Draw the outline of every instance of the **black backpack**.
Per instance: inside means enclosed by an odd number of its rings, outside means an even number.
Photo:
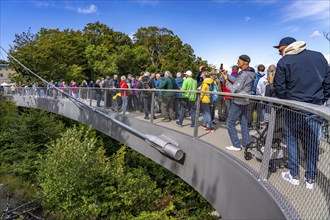
[[[143,81],[143,89],[150,89],[150,80],[152,79],[150,79],[146,81]]]

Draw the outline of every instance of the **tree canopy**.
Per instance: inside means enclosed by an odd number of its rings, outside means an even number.
[[[128,74],[137,75],[142,71],[147,71],[160,73],[169,70],[173,72],[185,71],[189,69],[194,72],[198,70],[199,65],[207,63],[200,58],[195,56],[193,48],[189,45],[182,42],[180,38],[167,28],[161,28],[153,26],[139,28],[132,38],[125,34],[114,30],[106,25],[98,22],[93,23],[89,23],[81,30],[64,29],[66,30],[41,28],[36,34],[31,33],[30,29],[26,32],[15,35],[14,45],[10,49],[9,53],[36,73],[47,80],[64,80],[68,81],[72,80],[79,81],[85,79],[95,80],[97,78],[115,74],[124,75]],[[25,76],[18,79],[23,83],[31,81],[31,77],[18,67],[15,68]]]

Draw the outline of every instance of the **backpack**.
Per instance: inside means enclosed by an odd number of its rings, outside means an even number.
[[[212,84],[208,84],[209,86],[210,93],[211,92],[218,92],[217,86],[216,86],[214,82]],[[219,98],[219,94],[210,94],[210,98],[212,102],[218,102]]]
[[[147,81],[142,81],[143,83],[143,89],[150,89],[150,79]]]
[[[146,89],[150,90],[151,89],[150,85],[151,79],[146,80],[148,81],[142,81],[142,89]],[[143,94],[149,96],[150,96],[151,92],[152,91],[142,91]]]

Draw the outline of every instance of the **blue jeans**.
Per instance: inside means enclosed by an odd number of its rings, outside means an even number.
[[[237,120],[240,119],[242,138],[242,143],[243,147],[247,147],[250,143],[249,131],[248,126],[248,105],[239,105],[233,102],[231,105],[228,117],[226,122],[228,130],[229,135],[232,142],[233,146],[238,148],[242,145],[240,143],[235,125]]]
[[[212,128],[211,112],[211,104],[209,103],[201,103],[201,105],[203,112],[203,125],[209,127],[207,128]]]
[[[150,97],[143,97],[143,101],[144,111],[145,117],[149,117],[149,114],[151,110],[151,102],[152,98]]]
[[[96,93],[97,106],[101,107],[100,106],[101,98],[101,93]]]
[[[122,100],[122,109],[124,113],[127,111],[128,99],[128,97],[126,96],[121,96]]]
[[[317,162],[319,154],[319,134],[322,121],[319,117],[313,114],[309,113],[304,113],[304,114],[292,112],[287,112],[285,115],[286,124],[285,122],[286,143],[288,152],[288,166],[290,173],[293,177],[299,176],[299,154],[301,158],[306,159],[306,167],[305,178],[308,180],[315,180],[317,172]],[[299,137],[303,145],[304,152],[299,152],[298,143]]]
[[[195,125],[195,117],[196,107],[195,102],[190,101],[186,100],[182,100],[181,105],[181,107],[179,117],[179,123],[182,124],[186,111],[186,109],[188,109],[190,113],[191,119],[191,124],[194,125]]]

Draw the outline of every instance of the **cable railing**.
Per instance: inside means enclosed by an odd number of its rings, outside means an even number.
[[[233,98],[249,100],[249,104],[244,107],[248,116],[247,120],[249,128],[249,146],[245,146],[244,150],[239,152],[228,152],[231,157],[246,168],[253,175],[262,182],[267,182],[277,190],[269,190],[275,200],[285,208],[285,204],[290,203],[300,219],[328,219],[330,215],[330,168],[329,164],[330,158],[330,140],[329,131],[330,111],[329,107],[267,97],[226,93],[218,92],[221,98],[229,95]],[[121,113],[121,91],[129,93],[128,97],[131,101],[131,110],[140,112],[143,108],[141,97],[142,92],[151,92],[149,114],[154,115],[157,111],[157,118],[162,93],[168,91],[176,93],[183,93],[176,90],[115,89],[84,87],[70,88],[40,87],[17,87],[5,91],[10,94],[50,99],[77,101],[101,110],[109,110],[109,114]],[[183,91],[197,93],[196,109],[195,114],[196,122],[191,132],[192,137],[197,138],[203,132],[200,128],[201,124],[198,119],[202,117],[203,111],[200,107],[200,98],[201,91]],[[219,129],[219,141],[231,144],[225,121],[217,123],[216,133]],[[227,117],[229,109],[225,109],[218,103],[212,103],[217,117],[217,111],[226,111]],[[243,132],[240,126],[241,120],[237,120],[235,127],[241,141]],[[294,181],[288,177],[288,170],[295,175]],[[190,114],[186,112],[185,123],[189,123]],[[154,118],[150,117],[149,121],[153,124]],[[137,97],[137,102],[132,101]],[[226,151],[224,147],[219,149]],[[202,92],[212,94],[213,93],[212,92]]]

